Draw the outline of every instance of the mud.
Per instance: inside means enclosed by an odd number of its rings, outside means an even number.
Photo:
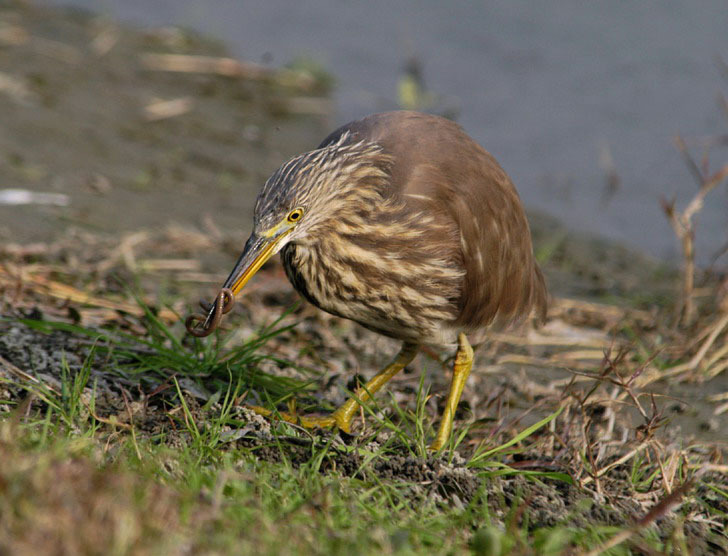
[[[0,182],[3,187],[68,195],[68,207],[37,206],[0,207],[0,239],[17,242],[51,241],[70,228],[108,236],[141,229],[160,230],[172,223],[225,233],[236,240],[230,254],[241,247],[252,223],[252,208],[258,190],[273,170],[291,156],[315,147],[334,125],[333,113],[318,109],[306,115],[297,107],[302,97],[325,104],[329,78],[312,76],[311,84],[303,89],[283,86],[272,80],[254,80],[207,74],[165,72],[146,69],[142,62],[146,54],[167,53],[221,57],[227,54],[223,44],[181,29],[134,29],[82,11],[11,3],[0,10],[0,69],[15,86],[6,86],[0,108]],[[536,244],[547,252],[549,283],[553,294],[637,299],[648,302],[674,293],[674,272],[661,263],[615,244],[570,232],[551,217],[531,213],[530,218]],[[190,98],[190,110],[173,117],[151,121],[146,110],[157,101]],[[98,51],[98,41],[113,39],[107,50]],[[230,264],[216,257],[216,264]]]
[[[241,450],[267,462],[287,461],[295,467],[311,465],[313,453],[325,452],[315,470],[322,473],[336,473],[353,478],[392,482],[415,504],[435,504],[444,508],[462,508],[478,500],[486,500],[494,522],[508,523],[513,517],[514,508],[526,508],[529,529],[569,524],[579,528],[595,524],[627,526],[659,500],[656,496],[636,501],[630,476],[631,462],[615,468],[604,479],[602,496],[574,484],[545,480],[533,481],[518,474],[490,479],[479,469],[470,467],[466,459],[456,453],[450,458],[420,457],[414,454],[412,446],[365,426],[352,435],[322,431],[301,435],[288,425],[266,419],[241,405],[234,408],[230,417],[231,424],[223,426],[219,448]],[[92,359],[89,384],[84,391],[83,402],[88,410],[93,396],[94,418],[107,425],[108,433],[133,425],[138,437],[163,438],[170,447],[183,447],[194,441],[178,415],[180,404],[174,388],[168,382],[148,376],[143,383],[106,371],[103,353]],[[19,324],[1,323],[0,328],[0,357],[28,371],[46,386],[60,391],[59,368],[66,367],[71,376],[80,369],[91,348],[91,343],[64,332],[40,333]],[[202,431],[222,410],[217,402],[208,406],[209,396],[197,380],[180,379],[180,388],[194,420]],[[515,467],[526,462],[535,469],[575,473],[575,467],[562,457],[553,460],[539,452],[524,452],[505,459]],[[32,392],[4,365],[0,365],[0,398],[13,403],[0,405],[0,409],[8,411]],[[711,525],[695,521],[686,526],[686,535],[698,553],[710,550],[707,541]],[[715,506],[725,505],[725,500],[703,485],[683,511],[700,513],[705,499]],[[28,410],[43,415],[48,407],[42,397],[33,396]],[[401,384],[391,386],[405,407],[411,403]],[[667,536],[674,524],[666,518],[658,527]],[[704,479],[718,485],[724,484],[725,476],[715,474]],[[549,435],[540,433],[529,439],[529,444],[543,442]],[[557,432],[568,439],[570,424]],[[322,403],[321,392],[316,392],[318,403]],[[611,459],[622,453],[620,448]]]
[[[130,297],[126,286],[135,284],[150,297],[154,311],[168,304],[180,315],[188,314],[196,298],[214,294],[246,237],[255,194],[269,173],[290,155],[314,147],[333,125],[330,113],[300,114],[298,98],[326,101],[322,88],[294,89],[275,81],[150,71],[141,65],[141,56],[151,52],[220,56],[226,53],[219,43],[178,29],[134,30],[86,13],[15,4],[0,4],[0,72],[15,84],[0,91],[0,182],[2,186],[68,195],[68,207],[0,207],[0,263],[18,270],[16,282],[0,291],[0,411],[12,411],[30,392],[6,362],[51,388],[59,388],[64,373],[76,374],[87,361],[95,394],[94,416],[111,428],[132,424],[141,435],[164,435],[172,445],[188,443],[186,432],[170,415],[180,405],[169,376],[123,374],[102,348],[89,360],[94,340],[71,332],[42,332],[21,322],[19,318],[75,323],[147,337],[148,322],[120,311],[93,311],[81,304],[48,296],[22,279],[24,272],[68,283],[106,298]],[[593,523],[626,524],[658,501],[656,497],[636,502],[626,466],[610,470],[608,496],[556,481],[531,481],[517,475],[490,480],[464,463],[482,437],[495,445],[551,412],[564,398],[573,365],[596,370],[601,360],[566,359],[560,368],[509,362],[508,355],[544,361],[560,351],[557,347],[498,340],[481,350],[457,417],[473,424],[472,433],[451,462],[413,456],[413,449],[359,423],[354,435],[298,435],[239,407],[223,434],[224,442],[272,462],[285,457],[295,465],[309,464],[313,447],[329,446],[319,470],[406,484],[411,499],[461,506],[484,495],[494,515],[505,521],[513,504],[527,505],[531,527],[572,521],[577,527]],[[297,393],[299,406],[311,411],[326,411],[342,402],[361,376],[369,376],[397,352],[397,344],[298,302],[278,263],[266,266],[222,325],[237,346],[292,307],[279,326],[294,326],[261,348],[260,371],[313,383],[310,389]],[[547,216],[529,215],[552,295],[621,305],[648,315],[630,320],[599,309],[564,311],[551,319],[566,331],[547,329],[556,339],[598,340],[607,346],[629,324],[642,339],[664,333],[650,318],[675,304],[677,271],[630,250],[593,238],[576,237]],[[707,396],[728,391],[728,372],[706,382],[660,381],[651,386],[673,421],[659,438],[688,450],[693,441],[724,443],[728,413],[717,414]],[[393,380],[387,392],[404,411],[415,412],[421,373],[433,393],[424,407],[429,417],[439,414],[448,382],[448,353],[429,352]],[[575,423],[586,426],[595,437],[610,424],[605,386],[602,400],[560,426],[566,444],[581,442]],[[221,376],[180,379],[182,394],[201,424],[210,415],[201,409],[220,388]],[[613,440],[603,462],[613,461],[634,446],[635,431],[645,420],[631,408],[619,409]],[[542,471],[552,466],[579,475],[579,461],[565,449],[551,447],[551,453],[518,454],[506,460],[511,465],[530,457]],[[191,99],[190,110],[173,117],[150,121],[147,109],[159,100]],[[194,272],[144,270],[146,261],[180,261],[193,264]],[[361,450],[381,450],[385,454],[365,463]],[[266,403],[264,395],[251,390],[245,403]],[[35,397],[29,409],[44,412],[44,400]],[[697,539],[709,526],[689,523]],[[181,338],[182,323],[169,324]],[[97,44],[115,38],[105,52]],[[548,434],[528,441],[546,442]]]
[[[288,113],[287,107],[293,99],[319,94],[314,80],[308,90],[282,86],[274,81],[148,70],[142,63],[143,55],[153,53],[225,56],[225,49],[216,42],[179,29],[130,29],[90,13],[10,2],[0,4],[0,67],[5,85],[0,92],[0,182],[3,188],[17,188],[68,195],[68,207],[36,206],[0,207],[0,238],[24,242],[50,239],[70,225],[96,233],[111,233],[142,228],[158,228],[171,222],[198,223],[211,214],[218,228],[245,229],[250,221],[255,193],[267,177],[286,157],[311,148],[329,131],[325,116]],[[188,99],[189,110],[175,117],[151,119],[148,108],[162,100]],[[99,51],[98,40],[112,43]]]

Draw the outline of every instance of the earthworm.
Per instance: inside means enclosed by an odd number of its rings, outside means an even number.
[[[211,334],[219,325],[222,319],[222,315],[228,313],[232,308],[235,302],[234,293],[228,288],[222,288],[211,306],[202,301],[199,303],[206,312],[207,310],[207,315],[195,314],[189,316],[185,322],[185,326],[188,332],[197,337],[205,337]],[[203,325],[199,326],[200,322]]]

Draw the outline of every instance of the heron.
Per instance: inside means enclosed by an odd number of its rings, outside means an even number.
[[[315,149],[295,157],[278,168],[265,183],[255,203],[253,229],[233,269],[206,316],[194,315],[186,321],[189,332],[204,337],[215,329],[237,295],[267,260],[279,251],[286,274],[294,288],[312,304],[328,313],[354,321],[368,329],[403,343],[394,360],[356,390],[346,402],[327,417],[280,413],[281,418],[309,427],[336,427],[348,433],[358,409],[413,360],[424,345],[455,348],[451,382],[437,434],[429,447],[438,452],[451,438],[454,416],[474,360],[473,346],[483,342],[491,331],[508,327],[531,316],[542,322],[545,318],[548,298],[544,278],[534,256],[530,230],[523,206],[513,183],[496,159],[455,123],[442,117],[410,111],[377,113],[337,128]],[[273,412],[258,407],[259,412],[270,416]]]

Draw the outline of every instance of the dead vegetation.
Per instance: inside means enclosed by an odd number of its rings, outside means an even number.
[[[18,446],[16,424],[6,420],[0,424],[0,451],[3,463],[0,470],[0,550],[10,554],[95,554],[104,551],[117,554],[142,553],[152,547],[157,549],[178,548],[182,540],[189,537],[189,528],[200,523],[203,513],[188,519],[179,513],[179,493],[161,484],[146,480],[127,470],[117,469],[114,465],[99,466],[85,456],[68,453],[50,453],[30,454]]]
[[[678,320],[673,306],[607,304],[566,295],[554,298],[545,327],[497,334],[481,353],[465,394],[454,468],[425,458],[423,434],[416,426],[416,416],[426,415],[431,424],[447,385],[446,364],[434,350],[392,383],[390,405],[383,401],[353,438],[311,435],[298,430],[272,434],[270,426],[253,423],[241,405],[248,403],[295,403],[306,410],[328,409],[342,402],[354,376],[371,373],[394,351],[394,346],[353,325],[299,304],[277,262],[268,266],[247,292],[226,327],[228,346],[239,345],[273,322],[283,330],[256,348],[264,355],[255,365],[282,382],[273,396],[248,384],[234,404],[236,426],[228,425],[222,450],[245,449],[264,461],[290,460],[294,466],[308,466],[312,452],[330,443],[317,471],[379,481],[404,481],[413,484],[407,496],[420,500],[435,498],[447,504],[469,504],[484,492],[497,522],[506,522],[510,505],[523,505],[516,522],[535,530],[556,525],[582,527],[594,522],[623,528],[594,546],[593,554],[622,543],[648,553],[644,532],[655,530],[664,543],[682,542],[697,554],[727,548],[724,531],[728,513],[726,447],[720,431],[728,427],[728,278],[715,271],[696,282],[691,223],[709,190],[723,178],[722,171],[712,175],[685,211],[667,208],[686,251]],[[30,415],[46,412],[53,397],[63,398],[65,381],[89,364],[93,382],[83,384],[82,411],[64,421],[68,427],[82,413],[96,426],[95,440],[109,448],[129,438],[141,460],[139,443],[163,432],[173,445],[190,443],[190,423],[217,419],[221,407],[214,400],[225,378],[170,363],[147,375],[132,376],[112,356],[117,330],[146,341],[155,318],[172,336],[183,337],[180,315],[188,314],[193,296],[220,283],[225,276],[210,272],[199,254],[234,257],[238,246],[208,221],[203,230],[171,226],[161,232],[137,231],[114,240],[70,230],[53,242],[0,245],[0,400],[0,408]],[[143,517],[175,492],[162,489],[157,500],[145,502],[132,522],[140,538],[154,538],[160,528]],[[69,485],[88,469],[90,485],[108,470],[77,461]],[[134,478],[114,471],[112,484],[134,491]],[[81,329],[36,329],[31,322],[64,323]],[[193,359],[201,357],[189,338],[178,345]],[[58,459],[44,468],[65,477],[67,470]],[[155,344],[139,344],[124,353],[148,354]],[[20,547],[33,545],[36,537],[16,536]],[[92,356],[93,344],[107,346],[104,357]],[[94,340],[77,333],[81,331],[107,331]],[[420,371],[424,372],[432,393],[420,388]],[[51,509],[57,504],[53,488],[45,501]],[[57,542],[87,542],[85,534]],[[88,531],[96,531],[96,517],[90,517]],[[377,452],[376,460],[361,454],[360,450]],[[98,504],[110,503],[101,489]]]
[[[482,485],[514,502],[525,487],[535,498],[527,502],[533,527],[573,520],[579,500],[592,500],[591,519],[629,528],[609,542],[628,541],[640,547],[640,531],[657,522],[662,536],[678,535],[706,551],[721,542],[728,502],[714,491],[725,491],[728,474],[721,434],[710,431],[710,420],[725,420],[725,396],[728,326],[724,283],[717,279],[696,302],[697,323],[689,329],[671,326],[672,307],[648,311],[560,297],[554,301],[546,327],[521,334],[501,334],[482,352],[465,397],[467,408],[459,414],[465,433],[457,449],[460,472],[415,496],[456,496],[466,504]],[[41,372],[10,347],[8,338],[26,333],[43,350],[43,338],[16,319],[39,319],[107,330],[124,330],[143,337],[149,334],[149,314],[120,283],[132,276],[143,292],[158,292],[144,302],[176,334],[183,334],[178,317],[188,312],[187,300],[201,284],[218,284],[223,277],[202,272],[203,265],[190,254],[199,250],[226,250],[226,238],[172,227],[162,234],[131,234],[115,241],[74,234],[47,245],[4,245],[0,273],[4,342],[0,342],[0,365],[8,410],[44,382],[47,391],[62,390],[58,364],[49,361]],[[294,394],[305,411],[341,403],[352,376],[372,371],[394,348],[355,326],[301,305],[277,324],[286,329],[259,348],[271,358],[260,361],[264,370],[311,385]],[[407,372],[392,384],[391,395],[397,406],[381,405],[353,438],[335,438],[336,443],[384,451],[380,463],[361,467],[366,459],[349,448],[328,451],[320,471],[406,478],[409,473],[415,483],[441,476],[403,439],[419,437],[412,420],[421,406],[432,423],[447,382],[436,352],[418,362],[437,395],[418,395],[419,372]],[[123,379],[108,358],[96,356],[91,365],[97,395],[91,416],[104,436],[141,438],[164,430],[187,436],[174,422],[181,415],[173,382],[192,370],[169,368],[169,375]],[[236,343],[275,321],[296,299],[277,264],[272,264],[244,298],[227,327]],[[280,461],[281,451],[297,465],[306,465],[312,449],[329,438],[287,433],[272,449],[270,432],[244,426],[232,445],[254,450],[261,458]],[[218,384],[210,375],[183,382],[181,392],[192,408],[208,404]],[[70,368],[79,371],[93,344],[59,330],[55,349],[77,354]],[[568,481],[569,486],[554,491],[545,498],[521,484],[523,474]],[[681,389],[697,383],[709,386],[702,395],[685,403]],[[260,392],[248,391],[237,403],[269,403]],[[554,419],[525,436],[518,435],[557,410]],[[214,407],[196,415],[201,422],[209,419]],[[43,398],[33,400],[32,408],[43,411]],[[173,301],[167,309],[159,304],[160,295]],[[285,407],[291,400],[290,394],[279,397]],[[304,368],[329,371],[314,376]],[[691,414],[696,403],[702,408],[699,415]],[[519,495],[507,489],[518,484]]]
[[[676,200],[662,200],[663,209],[681,245],[683,258],[683,278],[682,299],[679,311],[680,325],[687,327],[694,323],[696,316],[696,311],[693,299],[695,292],[695,276],[696,272],[694,242],[695,232],[693,219],[703,208],[706,196],[715,188],[723,183],[728,177],[728,163],[712,173],[709,169],[709,150],[705,151],[701,164],[697,163],[689,151],[682,137],[678,136],[676,140],[676,144],[698,186],[698,191],[682,211],[676,210]]]
[[[394,353],[396,346],[353,325],[299,303],[277,262],[269,265],[249,288],[221,333],[204,344],[185,336],[180,319],[202,292],[210,293],[224,278],[209,261],[235,258],[239,245],[207,216],[198,227],[170,226],[161,231],[139,230],[113,238],[68,227],[51,242],[0,242],[0,413],[0,552],[33,553],[41,550],[143,552],[189,551],[195,540],[217,530],[235,530],[235,541],[257,539],[249,549],[271,548],[285,526],[303,514],[301,530],[290,529],[291,537],[318,528],[334,539],[344,527],[332,517],[338,499],[365,490],[382,493],[382,517],[363,533],[383,552],[396,552],[396,534],[378,541],[393,509],[434,507],[450,521],[437,532],[453,540],[453,551],[500,538],[504,553],[531,554],[537,533],[569,530],[563,549],[596,554],[625,543],[635,553],[654,554],[656,543],[675,554],[727,552],[728,468],[724,430],[728,430],[728,277],[715,269],[705,275],[695,266],[694,221],[709,193],[725,180],[728,165],[711,172],[706,157],[697,164],[681,141],[677,142],[699,186],[696,196],[680,211],[674,199],[663,204],[684,253],[683,282],[666,285],[681,293],[678,304],[635,303],[625,298],[607,303],[584,290],[557,292],[543,329],[498,333],[482,351],[463,398],[454,450],[435,460],[423,450],[448,382],[447,364],[434,349],[395,379],[354,435],[316,434],[256,418],[243,407],[248,403],[326,411],[342,401],[360,375],[369,375]],[[294,90],[276,103],[293,113],[323,113],[329,108],[308,74],[292,69],[272,70],[215,53],[199,54],[188,36],[171,29],[150,32],[138,62],[144,72],[249,81]],[[65,65],[113,56],[125,44],[124,30],[98,18],[82,44],[65,44],[35,35],[20,19],[0,25],[0,44]],[[181,119],[204,107],[198,96],[173,94],[134,105],[141,129]],[[20,107],[54,103],[54,94],[18,74],[0,73],[0,92]],[[304,501],[287,507],[280,477],[288,473],[290,491],[311,490]],[[239,497],[261,515],[236,519],[226,513]],[[120,182],[95,173],[89,187],[104,196]],[[210,471],[212,480],[184,490],[199,469]],[[585,542],[576,540],[597,525],[606,529]],[[135,466],[151,461],[158,465],[145,475]],[[23,173],[30,182],[39,171],[26,163]],[[272,479],[255,466],[276,464]],[[194,82],[204,91],[215,89],[214,81]],[[405,515],[402,522],[423,520],[417,512]],[[48,435],[69,441],[55,448]],[[152,180],[145,174],[135,182],[138,188]],[[260,500],[270,482],[269,506]],[[553,259],[546,272],[563,271]],[[177,456],[190,449],[189,462]],[[45,444],[35,437],[47,430]],[[216,167],[216,158],[200,164]]]

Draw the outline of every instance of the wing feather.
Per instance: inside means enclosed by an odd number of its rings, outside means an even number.
[[[415,210],[425,211],[433,216],[440,229],[453,229],[454,233],[432,238],[433,242],[448,242],[448,245],[432,245],[435,253],[447,248],[452,254],[453,260],[461,262],[465,271],[459,302],[459,316],[455,324],[467,330],[476,330],[494,323],[504,325],[524,317],[535,311],[541,319],[545,318],[547,298],[544,278],[534,259],[529,226],[518,194],[509,177],[492,155],[470,138],[459,125],[440,117],[413,112],[402,111],[376,114],[341,127],[326,138],[320,147],[336,142],[348,131],[352,140],[366,140],[378,143],[394,160],[391,183],[392,193],[398,195]]]

